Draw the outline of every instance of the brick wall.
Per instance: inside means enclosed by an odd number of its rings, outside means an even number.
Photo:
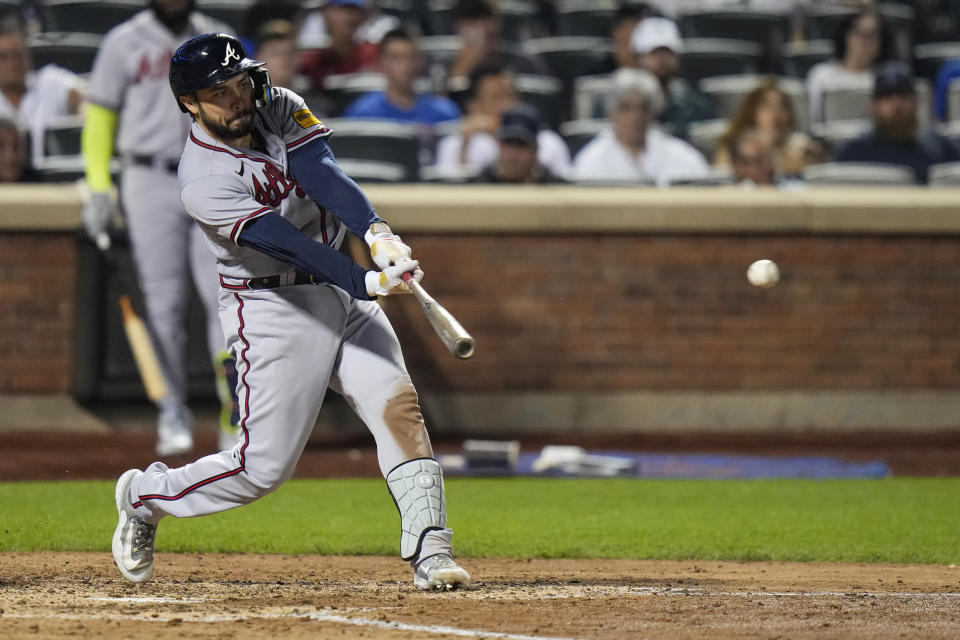
[[[384,304],[400,335],[411,373],[421,390],[517,391],[526,390],[589,391],[603,390],[960,389],[960,237],[776,235],[450,235],[404,233],[427,271],[426,287],[477,337],[477,354],[469,361],[456,360],[443,349],[413,299],[389,300]],[[0,233],[0,393],[66,391],[70,386],[72,356],[75,248],[72,234]],[[779,286],[764,291],[745,282],[746,265],[763,256],[779,263],[784,276]]]
[[[73,234],[21,232],[0,234],[0,358],[4,364],[0,368],[0,393],[65,391],[70,387],[74,337],[75,261],[76,252]]]
[[[427,272],[427,288],[475,335],[478,347],[472,361],[458,361],[445,352],[412,301],[390,301],[387,308],[400,333],[408,363],[420,388],[434,390],[610,390],[941,389],[960,388],[960,238],[892,236],[627,235],[468,237],[405,234]],[[754,289],[745,279],[746,266],[759,257],[773,258],[782,268],[782,283],[771,289]]]

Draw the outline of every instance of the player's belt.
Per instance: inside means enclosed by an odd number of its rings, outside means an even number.
[[[132,164],[140,166],[162,169],[172,173],[177,173],[178,170],[179,160],[169,159],[148,155],[143,155],[136,154],[126,156],[127,160]]]
[[[224,288],[234,290],[251,289],[255,290],[277,288],[275,287],[308,284],[315,284],[319,282],[314,275],[298,270],[297,270],[270,276],[266,276],[251,278],[238,279],[234,282],[230,282],[225,276],[220,276],[220,280],[221,284]],[[229,278],[230,281],[235,279]]]

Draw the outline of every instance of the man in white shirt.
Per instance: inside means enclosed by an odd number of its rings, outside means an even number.
[[[650,125],[665,102],[656,77],[644,70],[623,68],[615,72],[607,105],[610,126],[602,131],[579,152],[574,160],[572,180],[585,182],[653,183],[664,187],[674,179],[705,177],[709,172],[708,164],[700,152],[689,144]]]
[[[44,154],[44,131],[50,123],[60,117],[77,113],[82,102],[83,81],[76,74],[55,65],[47,65],[38,70],[33,70],[29,52],[24,35],[16,26],[0,26],[0,115],[13,119],[30,134],[32,163],[36,166]]]
[[[518,98],[511,74],[498,64],[482,63],[470,74],[469,95],[466,100],[466,112],[460,123],[460,132],[444,137],[439,141],[436,154],[436,167],[439,173],[446,171],[456,174],[470,168],[478,173],[495,162],[500,154],[495,134],[501,123],[501,117],[507,110],[517,104]],[[565,142],[556,132],[548,129],[541,129],[537,137],[538,161],[557,176],[565,179],[570,169],[570,154]]]

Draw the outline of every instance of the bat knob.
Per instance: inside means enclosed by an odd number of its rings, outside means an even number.
[[[95,239],[96,245],[100,251],[104,251],[108,250],[111,246],[111,240],[109,235],[105,232],[101,232],[97,234]]]

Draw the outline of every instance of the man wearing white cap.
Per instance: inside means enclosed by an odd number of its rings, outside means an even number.
[[[683,50],[683,41],[676,23],[668,19],[660,17],[649,17],[638,23],[631,36],[631,46],[636,56],[637,66],[653,74],[659,81],[664,93],[666,104],[656,121],[666,126],[671,133],[685,139],[690,123],[715,117],[712,105],[708,98],[699,92],[686,81],[676,76],[679,68],[679,55]]]

